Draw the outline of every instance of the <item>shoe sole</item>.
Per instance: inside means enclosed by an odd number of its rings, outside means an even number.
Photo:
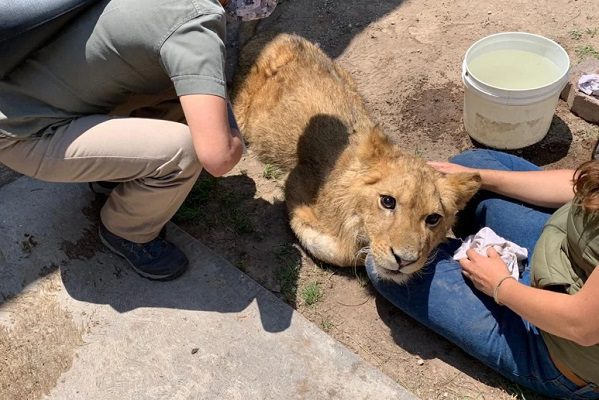
[[[119,256],[125,260],[137,274],[144,278],[151,280],[158,281],[167,281],[175,279],[182,275],[187,269],[188,262],[178,271],[172,274],[164,275],[157,275],[148,273],[139,269],[128,260],[127,257],[117,250],[109,243],[105,240],[100,231],[98,231],[99,239],[100,237],[101,242],[115,254]]]

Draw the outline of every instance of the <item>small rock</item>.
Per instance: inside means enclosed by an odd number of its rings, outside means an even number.
[[[417,361],[417,364],[421,366],[424,365],[424,360],[420,359]]]
[[[599,60],[593,58],[589,58],[572,68],[570,75],[570,79],[562,91],[560,97],[568,104],[570,111],[588,122],[595,123],[599,122],[599,99],[585,94],[578,89],[578,79],[584,74],[590,74],[599,73]]]
[[[191,354],[193,355],[196,354],[199,350],[199,348],[194,348],[191,350]]]

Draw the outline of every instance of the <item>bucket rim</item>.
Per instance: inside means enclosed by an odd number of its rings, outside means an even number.
[[[539,90],[529,91],[526,93],[514,93],[514,91],[503,89],[486,90],[486,88],[482,87],[471,80],[469,75],[462,73],[462,82],[465,88],[482,97],[497,104],[510,105],[529,105],[541,102],[555,96],[559,96],[559,94],[565,85],[566,81],[562,82],[559,86],[555,86],[548,90],[548,88],[542,88],[545,90]]]
[[[522,93],[551,87],[555,85],[561,86],[561,81],[567,79],[571,66],[571,61],[569,56],[565,49],[560,44],[553,40],[542,35],[521,31],[509,31],[505,32],[500,32],[483,37],[479,39],[470,46],[465,53],[462,65],[462,75],[471,77],[478,83],[488,88],[493,90],[508,91],[514,93]],[[533,37],[549,43],[557,49],[565,58],[566,62],[566,67],[561,75],[556,79],[545,85],[521,89],[510,89],[493,85],[486,82],[478,78],[469,71],[467,62],[468,57],[475,48],[483,42],[495,37],[508,36],[508,35],[526,37]]]

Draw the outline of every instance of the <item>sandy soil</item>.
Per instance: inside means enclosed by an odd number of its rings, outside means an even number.
[[[374,119],[405,148],[427,159],[444,159],[462,150],[479,146],[465,134],[462,121],[463,90],[460,77],[462,57],[472,42],[489,34],[504,31],[528,31],[554,39],[567,50],[574,65],[599,47],[599,10],[593,0],[546,1],[498,0],[491,2],[450,1],[348,0],[284,0],[269,19],[244,26],[241,42],[253,35],[268,32],[295,32],[319,44],[355,78]],[[467,398],[506,399],[514,397],[539,398],[511,384],[445,340],[416,323],[374,293],[363,271],[338,269],[323,265],[305,255],[288,227],[281,189],[285,177],[257,161],[250,152],[234,171],[218,181],[204,175],[177,221],[182,227],[287,301],[324,330],[422,398]],[[513,152],[547,168],[573,167],[590,157],[591,149],[599,134],[599,128],[575,117],[561,101],[549,133],[542,142]]]

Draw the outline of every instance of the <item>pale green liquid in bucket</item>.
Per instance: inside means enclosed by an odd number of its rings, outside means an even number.
[[[557,80],[560,76],[560,71],[556,64],[549,59],[533,52],[519,50],[504,49],[500,50],[495,50],[481,55],[471,60],[468,64],[468,70],[475,78],[489,85],[499,88],[511,90],[517,90],[537,88],[545,86]]]

